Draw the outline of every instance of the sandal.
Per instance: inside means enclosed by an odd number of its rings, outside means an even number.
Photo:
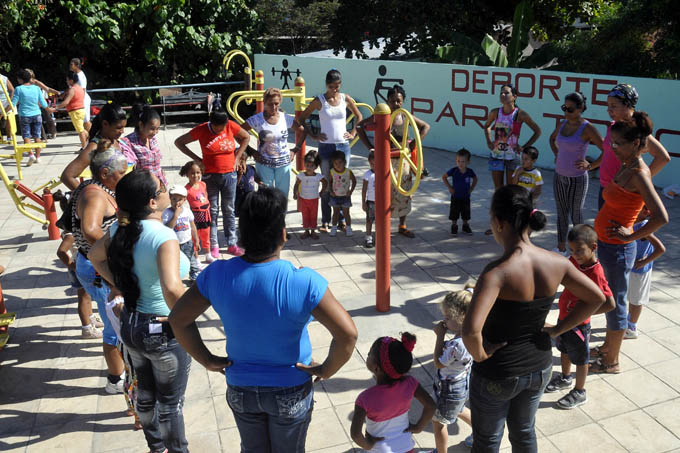
[[[310,235],[312,239],[317,240],[319,239],[319,235],[315,232],[312,231]]]
[[[321,232],[328,233],[328,225],[327,223],[323,223],[319,228],[320,233]]]
[[[597,346],[593,348],[591,348],[589,353],[591,358],[599,358],[603,357],[607,355],[607,350],[603,349],[602,346]]]
[[[305,239],[310,237],[311,236],[310,232],[306,231],[300,235],[300,239]]]
[[[599,358],[591,364],[590,363],[589,372],[592,373],[614,374],[618,374],[621,372],[620,368],[619,363],[608,364],[604,364],[601,358]]]
[[[415,234],[404,226],[400,226],[398,232],[400,234],[406,237],[411,238],[415,238]]]

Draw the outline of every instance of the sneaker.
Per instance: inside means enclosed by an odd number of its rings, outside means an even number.
[[[349,226],[349,225],[345,227],[345,233],[347,237],[349,237],[353,236],[353,232],[351,226]]]
[[[28,167],[32,166],[34,162],[38,161],[37,160],[34,154],[31,153],[29,156],[28,161],[26,165]]]
[[[91,324],[81,329],[81,338],[84,339],[100,339],[104,336],[103,335],[102,331],[97,329],[94,325]]]
[[[90,321],[92,325],[97,328],[102,328],[104,327],[104,323],[102,321],[96,314],[92,314],[90,317]]]
[[[209,264],[217,260],[213,257],[211,253],[206,253],[205,256],[205,260],[204,258],[205,263]]]
[[[458,231],[458,225],[456,224],[452,224],[451,227],[451,234],[453,235],[457,235]]]
[[[470,226],[468,225],[470,224],[463,224],[462,227],[462,231],[467,234],[472,234],[472,231]]]
[[[466,437],[464,441],[464,445],[468,448],[472,448],[473,444],[473,436],[471,433],[470,435]]]
[[[237,245],[232,245],[227,248],[227,253],[230,254],[234,256],[241,256],[244,254],[244,250],[242,249]]]
[[[38,164],[40,163],[40,158],[38,157],[35,158],[35,163]]]
[[[372,248],[374,245],[372,236],[369,235],[365,237],[365,242],[364,244],[366,248]]]
[[[220,258],[220,251],[218,246],[211,248],[211,249],[210,253],[213,258],[218,259]]]
[[[329,231],[329,236],[334,237],[338,234],[337,233],[338,227],[336,226],[332,226],[330,232]]]
[[[638,334],[637,330],[633,330],[629,328],[627,328],[624,334],[624,339],[636,339],[638,338]]]
[[[124,393],[125,372],[120,376],[120,380],[115,384],[110,381],[107,376],[105,390],[107,393],[112,394]]]
[[[570,375],[565,377],[562,373],[559,373],[551,379],[545,390],[546,394],[560,390],[572,388],[573,384],[573,379]]]
[[[560,408],[568,410],[575,408],[584,404],[587,402],[586,392],[584,388],[583,390],[572,389],[569,393],[557,401],[556,405]]]

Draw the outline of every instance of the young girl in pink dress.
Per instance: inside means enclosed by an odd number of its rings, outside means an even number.
[[[416,344],[416,337],[405,331],[400,341],[391,337],[380,337],[373,343],[366,361],[366,366],[376,377],[376,385],[364,391],[357,397],[351,427],[351,435],[354,442],[367,451],[378,453],[403,453],[412,452],[415,445],[411,434],[421,432],[430,422],[435,411],[435,402],[414,377],[406,375],[412,365],[413,358],[411,352]],[[410,424],[408,414],[414,396],[424,407],[417,424]],[[362,432],[364,422],[366,426],[366,433]]]
[[[187,194],[187,200],[194,217],[194,221],[197,229],[200,245],[196,244],[199,249],[199,253],[205,253],[205,263],[210,263],[216,260],[210,253],[210,225],[211,221],[210,208],[206,185],[202,180],[202,176],[203,172],[201,166],[197,162],[192,160],[186,163],[180,170],[180,175],[187,177],[190,182],[186,184]]]

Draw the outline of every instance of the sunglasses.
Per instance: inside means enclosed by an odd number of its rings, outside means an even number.
[[[617,149],[621,146],[625,145],[626,144],[630,142],[619,142],[611,141],[611,143],[610,144],[612,149]]]
[[[159,190],[155,192],[154,197],[152,198],[156,198],[161,194],[167,192],[167,188],[163,181],[161,180],[159,180]]]
[[[577,109],[573,107],[569,107],[565,105],[567,104],[563,104],[561,107],[561,110],[564,112],[572,113],[577,110]]]

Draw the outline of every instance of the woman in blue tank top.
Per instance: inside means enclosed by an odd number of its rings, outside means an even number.
[[[552,358],[550,337],[554,337],[578,325],[598,309],[606,299],[595,283],[582,273],[565,258],[533,245],[530,239],[530,232],[542,229],[547,221],[544,214],[534,208],[532,196],[525,188],[510,184],[495,191],[492,201],[490,215],[491,229],[496,240],[504,249],[502,257],[486,266],[478,280],[468,312],[463,325],[463,340],[474,361],[470,385],[470,395],[474,451],[498,451],[506,420],[513,451],[538,452],[534,427],[535,415],[543,392],[551,377]],[[545,328],[544,323],[560,283],[582,299],[570,314],[553,327]]]
[[[584,223],[582,212],[588,188],[588,172],[593,166],[585,160],[588,145],[592,143],[602,150],[603,146],[602,138],[594,126],[587,120],[581,117],[586,108],[586,98],[579,92],[574,92],[567,95],[561,108],[565,115],[565,120],[557,127],[550,137],[550,145],[555,157],[555,174],[553,187],[557,210],[558,244],[555,252],[566,254],[566,240],[569,227],[569,216],[573,225]]]

